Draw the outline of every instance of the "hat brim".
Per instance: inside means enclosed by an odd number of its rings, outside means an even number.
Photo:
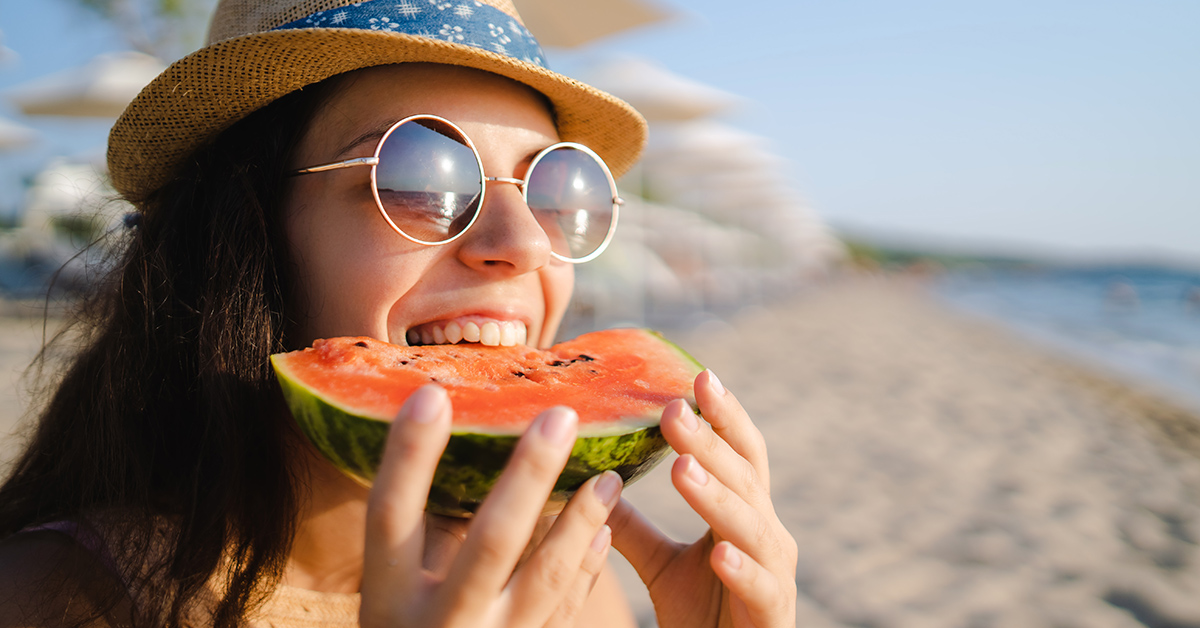
[[[169,181],[190,153],[252,112],[289,93],[338,74],[367,67],[412,62],[430,62],[464,66],[490,72],[521,82],[545,95],[553,106],[560,138],[588,145],[607,162],[615,177],[623,175],[637,160],[646,141],[646,122],[629,104],[609,94],[542,67],[495,52],[420,36],[342,28],[312,28],[257,33],[212,44],[172,64],[137,96],[114,125],[109,137],[108,160],[110,176],[115,189],[131,202],[139,203]]]

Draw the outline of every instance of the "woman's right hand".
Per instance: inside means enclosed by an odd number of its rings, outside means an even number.
[[[566,462],[575,439],[577,416],[567,408],[553,408],[540,414],[520,440],[505,471],[470,524],[463,546],[444,565],[424,566],[426,516],[424,510],[437,462],[450,437],[451,407],[444,389],[430,384],[411,395],[390,430],[381,467],[371,490],[367,515],[360,622],[364,628],[441,627],[532,627],[572,624],[605,563],[612,535],[605,521],[618,500],[622,481],[611,471],[589,480],[572,498],[537,549],[517,568],[555,481]]]

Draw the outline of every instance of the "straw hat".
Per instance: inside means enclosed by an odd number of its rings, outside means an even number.
[[[632,107],[611,95],[546,69],[543,51],[525,27],[510,0],[221,0],[214,14],[206,46],[171,65],[139,94],[114,125],[109,138],[108,165],[114,187],[132,202],[141,201],[170,180],[189,154],[243,117],[290,92],[341,73],[366,67],[407,62],[432,62],[471,67],[508,77],[538,90],[552,102],[559,132],[564,140],[580,142],[597,151],[618,177],[635,163],[646,140],[646,123]]]

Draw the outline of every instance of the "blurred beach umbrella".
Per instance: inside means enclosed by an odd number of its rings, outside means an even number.
[[[771,265],[795,269],[818,267],[836,257],[840,247],[826,226],[793,189],[785,174],[787,161],[773,153],[768,139],[709,119],[652,125],[650,141],[642,166],[643,187],[658,201],[688,210],[713,221],[712,227],[690,226],[677,239],[692,242],[692,246],[705,251],[706,262],[718,273],[721,267],[746,269]],[[717,244],[723,236],[738,244],[724,250]]]
[[[730,151],[737,151],[739,160],[745,155],[768,155],[768,139],[714,120],[694,120],[685,123],[661,124],[655,127],[646,152],[645,159],[671,161],[681,157],[708,158],[728,155]]]
[[[768,197],[777,197],[789,188],[782,174],[786,161],[770,152],[769,143],[765,138],[710,120],[682,122],[654,126],[644,159],[643,169],[647,184],[657,198],[710,215],[725,213],[742,214],[746,212],[746,205]]]
[[[12,88],[6,95],[22,112],[28,115],[117,118],[139,91],[167,66],[154,57],[140,52],[125,51],[101,54],[84,65],[36,79]]]
[[[673,14],[644,0],[513,0],[526,26],[543,45],[572,48],[578,47],[600,38],[635,27],[661,21],[670,18]]]
[[[26,192],[21,226],[50,231],[56,222],[63,222],[65,218],[80,215],[93,215],[105,208],[115,211],[109,202],[115,195],[104,174],[103,162],[98,163],[70,158],[59,157],[52,160],[34,176]],[[108,220],[116,220],[111,215]]]
[[[0,150],[6,150],[22,148],[30,144],[35,140],[37,136],[36,132],[29,128],[0,117]]]
[[[673,73],[660,66],[645,60],[629,57],[609,60],[588,69],[584,77],[586,81],[629,102],[652,123],[690,120],[718,114],[739,106],[743,102],[740,97]]]
[[[60,158],[54,159],[35,175],[26,190],[17,225],[0,236],[0,260],[21,268],[19,283],[24,289],[43,290],[51,280],[58,289],[86,288],[95,280],[95,272],[115,260],[105,242],[89,246],[101,234],[110,232],[121,224],[121,217],[132,208],[127,204],[113,200],[116,194],[107,181],[102,160]]]

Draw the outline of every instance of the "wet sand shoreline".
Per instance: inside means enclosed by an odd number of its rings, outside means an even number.
[[[1148,392],[1053,355],[989,323],[944,308],[917,284],[894,280],[848,279],[818,287],[789,302],[748,310],[730,320],[666,334],[714,370],[749,410],[766,437],[772,461],[772,490],[779,515],[799,541],[800,626],[917,627],[1200,627],[1200,459],[1200,417]],[[0,434],[8,434],[28,400],[13,387],[41,342],[40,318],[0,316]],[[705,528],[669,486],[669,461],[625,494],[675,539],[695,539]],[[618,567],[644,626],[654,621],[644,593],[627,566]],[[0,453],[7,461],[15,441],[5,435]]]

